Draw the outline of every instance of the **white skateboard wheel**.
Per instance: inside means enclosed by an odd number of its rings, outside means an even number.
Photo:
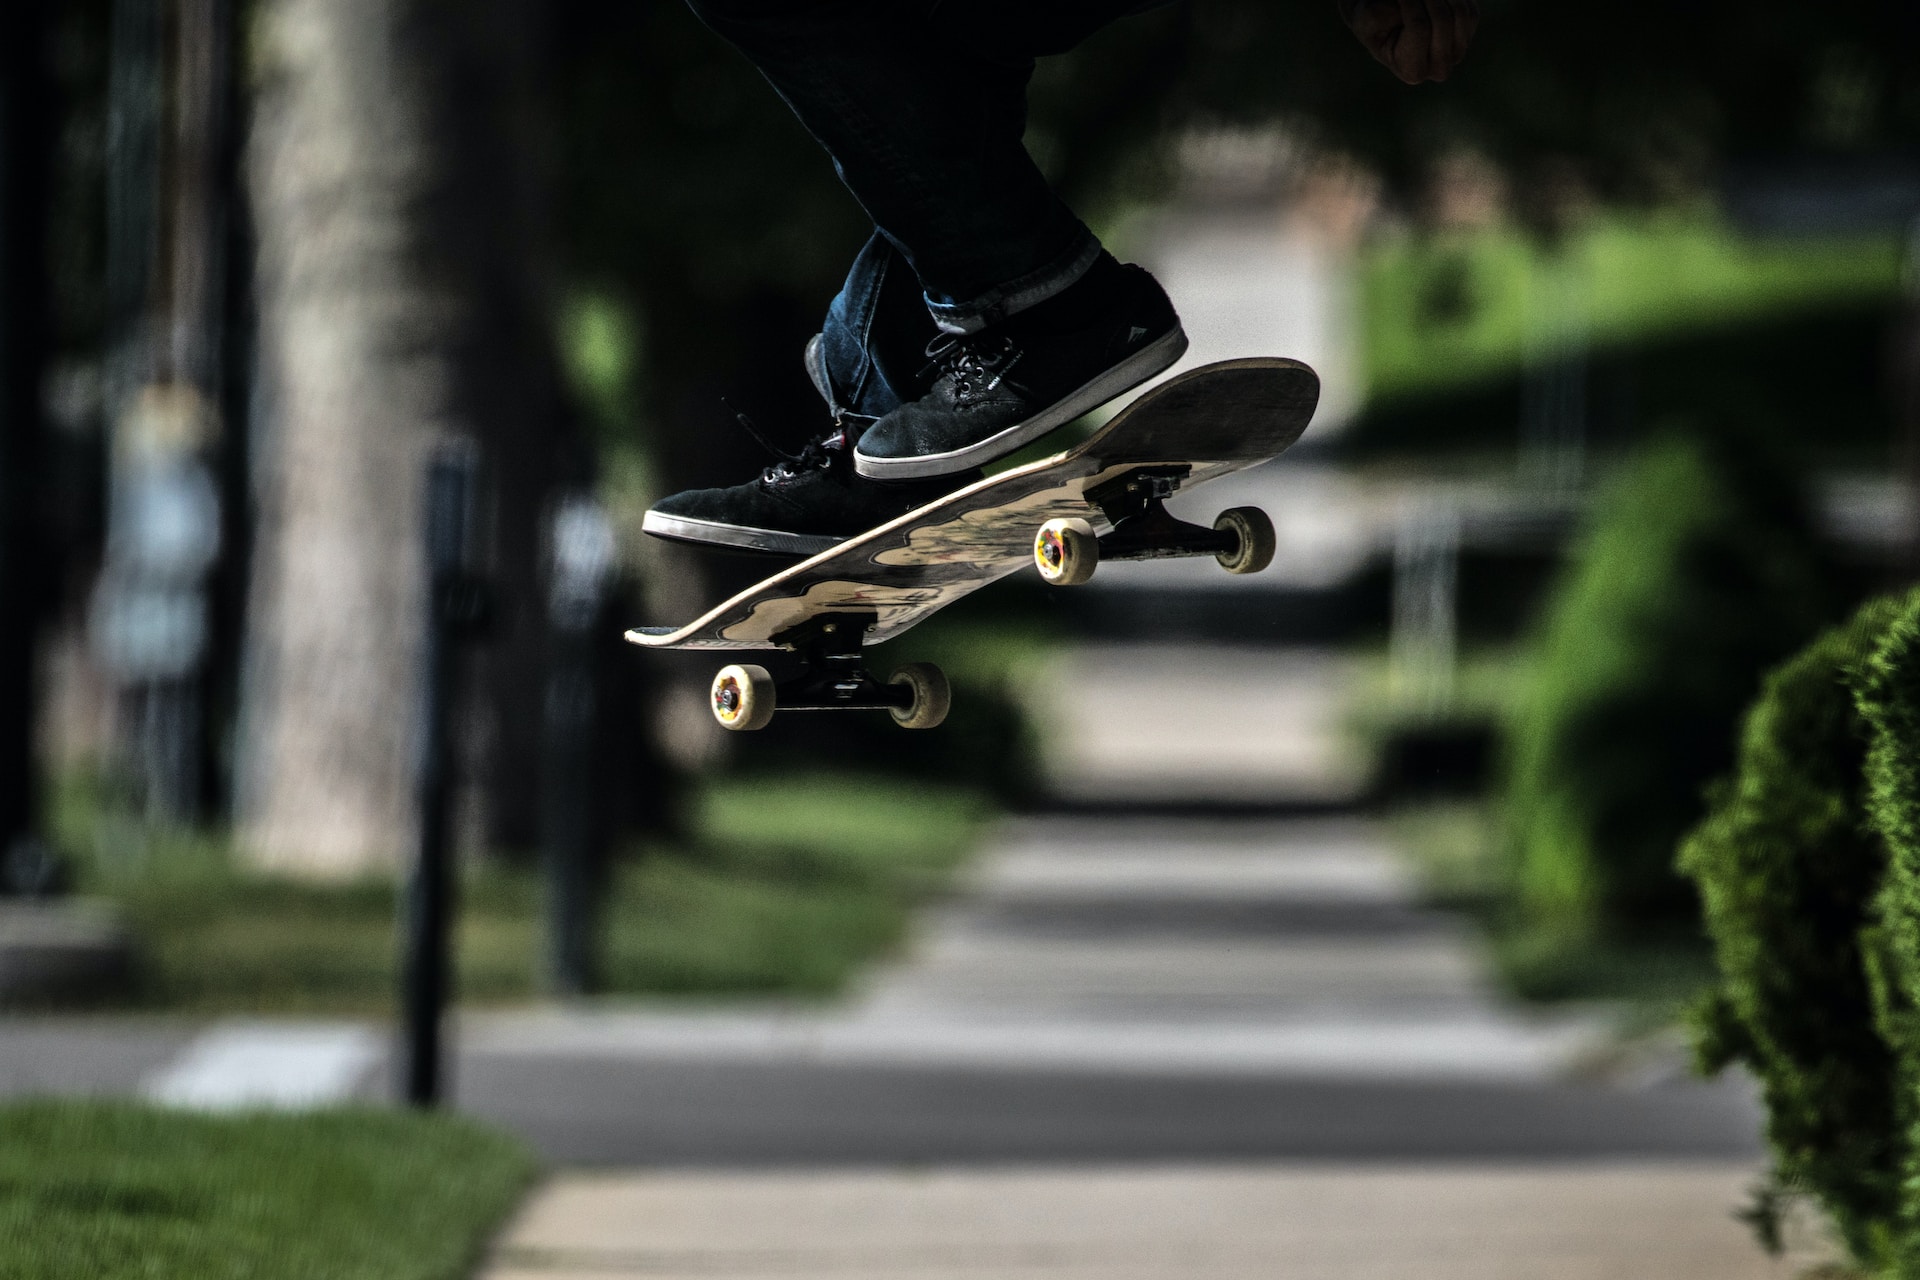
[[[762,730],[771,720],[776,708],[775,684],[770,674],[764,667],[748,664],[728,665],[716,674],[711,686],[710,705],[715,718],[723,728],[733,731]]]
[[[889,684],[907,686],[914,696],[908,708],[889,708],[889,713],[898,725],[909,729],[930,729],[938,726],[947,718],[951,705],[951,689],[949,681],[940,668],[930,663],[911,663],[898,668],[890,678]]]
[[[1219,515],[1214,523],[1215,530],[1234,533],[1238,541],[1233,552],[1217,552],[1216,558],[1222,567],[1233,574],[1248,574],[1260,572],[1269,566],[1277,550],[1277,536],[1271,520],[1261,508],[1240,507],[1226,510]]]
[[[1077,517],[1051,519],[1043,524],[1036,537],[1034,551],[1036,566],[1043,580],[1054,586],[1080,585],[1090,580],[1098,564],[1099,552],[1097,535],[1088,521]]]

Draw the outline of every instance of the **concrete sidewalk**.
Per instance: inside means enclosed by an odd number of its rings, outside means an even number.
[[[465,1044],[475,1051],[506,1056],[581,1056],[1028,1070],[1043,1069],[1360,1081],[1547,1081],[1565,1077],[1609,1043],[1605,1018],[1522,1012],[1498,1000],[1485,981],[1476,941],[1457,919],[1417,906],[1415,887],[1375,825],[1361,820],[1034,819],[1007,822],[948,902],[925,913],[908,956],[874,974],[852,1001],[823,1009],[549,1010],[467,1018]]]
[[[1037,1162],[1604,1158],[1756,1158],[1758,1109],[1744,1079],[1692,1080],[1678,1054],[1626,1061],[1614,1054],[1606,1017],[1515,1009],[1490,987],[1473,932],[1457,919],[1425,908],[1377,825],[1358,819],[1233,820],[1048,818],[1006,823],[951,898],[922,917],[907,955],[876,973],[850,1000],[822,1007],[651,1004],[542,1010],[464,1017],[455,1091],[461,1106],[524,1135],[559,1164],[704,1168]]]
[[[720,1276],[759,1280],[859,1277],[863,1280],[1537,1280],[1787,1280],[1811,1258],[1767,1259],[1731,1215],[1755,1175],[1747,1164],[1627,1164],[1596,1166],[1409,1167],[1263,1166],[826,1173],[690,1173],[560,1177],[536,1196],[497,1248],[486,1280],[673,1280]]]

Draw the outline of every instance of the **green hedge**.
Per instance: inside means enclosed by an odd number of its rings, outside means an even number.
[[[1697,1015],[1703,1066],[1716,1070],[1738,1060],[1762,1082],[1775,1168],[1754,1214],[1763,1238],[1777,1240],[1777,1208],[1785,1197],[1804,1192],[1822,1204],[1857,1261],[1877,1272],[1920,1276],[1913,1226],[1920,1217],[1920,1159],[1913,1128],[1920,1119],[1920,1041],[1912,1027],[1920,942],[1920,809],[1914,757],[1920,750],[1920,592],[1904,599],[1875,601],[1773,673],[1747,719],[1735,777],[1715,790],[1711,812],[1682,845],[1679,865],[1698,885],[1722,977]]]
[[[1688,919],[1693,907],[1689,888],[1673,870],[1671,851],[1702,812],[1704,787],[1731,766],[1737,725],[1765,670],[1804,644],[1832,614],[1827,582],[1809,525],[1790,479],[1759,451],[1673,437],[1654,442],[1622,462],[1597,490],[1586,537],[1555,590],[1531,644],[1530,676],[1505,718],[1505,815],[1512,842],[1514,891],[1528,925],[1571,943],[1613,926]]]

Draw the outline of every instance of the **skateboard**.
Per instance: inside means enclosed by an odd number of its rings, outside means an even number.
[[[800,675],[777,684],[763,666],[730,664],[717,673],[711,688],[712,714],[726,730],[762,729],[777,711],[886,710],[903,728],[932,728],[944,720],[952,700],[948,681],[933,664],[907,663],[882,682],[867,670],[864,648],[892,638],[981,587],[1033,564],[1043,580],[1058,587],[1085,583],[1101,561],[1213,555],[1229,573],[1251,573],[1267,567],[1275,551],[1274,525],[1258,507],[1227,509],[1210,528],[1178,520],[1162,504],[1177,491],[1267,461],[1290,447],[1304,431],[1318,402],[1319,377],[1301,361],[1256,357],[1204,365],[1150,388],[1075,448],[990,476],[790,567],[729,599],[681,628],[641,627],[626,632],[629,642],[656,649],[786,651],[798,656]]]

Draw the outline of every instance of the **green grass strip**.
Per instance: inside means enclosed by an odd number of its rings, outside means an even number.
[[[1712,218],[1666,216],[1648,218],[1606,217],[1552,252],[1513,228],[1386,242],[1361,261],[1362,338],[1368,395],[1384,403],[1476,384],[1515,372],[1576,330],[1598,347],[1619,346],[1807,310],[1893,297],[1902,284],[1902,247],[1898,236],[1779,240],[1748,238]]]
[[[625,851],[613,869],[600,904],[603,989],[608,994],[829,994],[901,940],[914,905],[942,886],[975,842],[992,806],[974,790],[858,775],[826,774],[725,780],[695,795],[683,838]],[[390,1010],[395,987],[397,875],[329,884],[246,867],[219,834],[147,832],[137,851],[125,852],[101,803],[71,786],[56,809],[63,843],[80,862],[82,890],[115,903],[137,940],[137,986],[121,998],[134,1006],[199,1012],[380,1013]],[[460,1001],[483,1004],[527,999],[540,991],[543,879],[534,867],[490,862],[463,875],[456,915],[456,981]]]
[[[0,1106],[0,1275],[50,1280],[94,1280],[105,1276],[165,1280],[450,1280],[469,1275],[487,1241],[535,1175],[534,1159],[513,1141],[458,1117],[377,1111],[209,1116],[114,1104],[68,1102]]]

